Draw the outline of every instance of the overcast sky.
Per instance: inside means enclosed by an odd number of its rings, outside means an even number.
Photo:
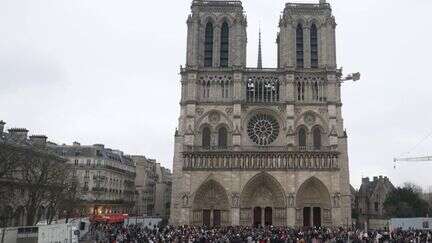
[[[119,149],[129,154],[142,154],[155,159],[171,169],[173,153],[173,137],[179,113],[179,66],[185,63],[186,33],[186,19],[190,9],[191,0],[150,1],[142,0],[0,0],[0,120],[7,121],[7,127],[27,127],[31,134],[47,134],[52,142],[71,144],[74,140],[86,144],[102,143],[111,148]],[[432,154],[432,137],[417,145],[432,129],[432,81],[430,77],[432,49],[432,40],[430,12],[432,0],[335,0],[331,1],[338,25],[337,32],[338,65],[344,68],[345,73],[360,71],[363,79],[357,83],[343,84],[343,113],[349,137],[349,153],[352,184],[358,188],[362,176],[387,175],[396,184],[410,181],[426,187],[432,184],[432,163],[403,164],[394,169],[393,156],[411,156]],[[258,26],[260,22],[263,33],[263,66],[274,67],[276,63],[276,51],[275,40],[279,15],[284,6],[284,0],[243,0],[248,20],[248,66],[256,66]]]

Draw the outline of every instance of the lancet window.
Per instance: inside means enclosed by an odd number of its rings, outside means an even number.
[[[228,67],[229,59],[229,27],[227,23],[225,21],[222,26],[221,32],[221,36],[220,55],[220,66],[223,67]]]
[[[312,24],[310,31],[310,35],[311,55],[311,68],[318,68],[318,33],[317,28],[315,24]]]
[[[299,146],[301,148],[306,149],[307,143],[307,133],[305,128],[300,128],[298,132],[298,136]]]
[[[303,28],[301,24],[300,23],[297,27],[296,32],[296,59],[297,67],[300,68],[304,68],[304,47],[303,32]]]
[[[204,66],[207,67],[212,67],[213,63],[213,38],[214,31],[213,24],[210,22],[208,22],[206,26],[205,33],[204,53]]]
[[[202,147],[206,149],[209,149],[211,144],[211,132],[209,127],[204,127],[202,133]]]
[[[229,98],[229,92],[231,84],[230,82],[226,81],[222,81],[220,85],[221,87],[220,86],[221,96],[223,98]]]
[[[218,146],[220,149],[224,149],[227,148],[227,136],[228,138],[227,129],[224,127],[222,127],[218,129]]]
[[[315,127],[313,130],[313,146],[315,150],[320,150],[322,145],[321,143],[322,143],[321,133],[321,129],[319,127]]]

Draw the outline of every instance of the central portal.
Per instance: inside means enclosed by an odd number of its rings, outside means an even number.
[[[286,203],[284,190],[275,178],[267,173],[260,173],[253,177],[245,186],[241,195],[241,224],[247,226],[252,226],[286,225]],[[275,219],[274,215],[278,215],[279,217]]]

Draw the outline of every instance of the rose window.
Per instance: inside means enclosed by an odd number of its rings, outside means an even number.
[[[269,115],[265,114],[256,115],[249,121],[247,129],[248,135],[252,141],[259,145],[269,145],[277,139],[279,132],[279,125],[275,118]]]

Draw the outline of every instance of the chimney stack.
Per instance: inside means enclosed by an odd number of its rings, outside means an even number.
[[[0,120],[0,135],[1,137],[4,131],[4,127],[6,123],[2,120]]]
[[[362,184],[368,184],[370,182],[369,177],[365,177],[367,178],[362,178]]]
[[[104,144],[94,144],[93,146],[100,149],[104,149],[105,148]]]
[[[20,143],[25,143],[25,142],[27,139],[28,134],[28,130],[24,128],[13,128],[8,130],[9,132],[9,140],[10,138],[13,142]]]
[[[376,176],[374,177],[373,178],[374,183],[375,182],[378,181],[378,177]]]
[[[81,145],[81,144],[75,141],[74,143],[73,141],[73,146],[76,147],[82,146]]]
[[[47,143],[47,137],[44,135],[32,135],[34,136],[30,136],[30,141],[33,146],[41,147],[45,147]]]

